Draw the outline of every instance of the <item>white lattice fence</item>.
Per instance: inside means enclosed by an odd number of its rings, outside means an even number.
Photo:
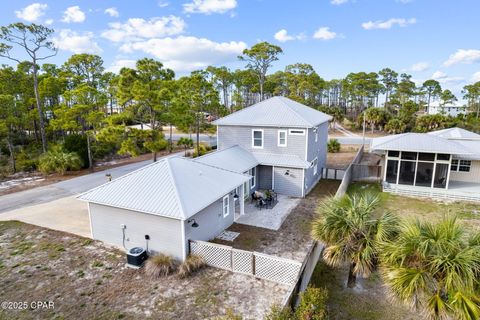
[[[277,257],[254,252],[255,260],[255,275],[256,277],[281,283],[288,284],[292,284],[296,282],[302,265],[300,262],[298,262]]]
[[[191,254],[199,255],[206,261],[207,265],[254,276],[263,279],[285,284],[293,284],[297,281],[302,264],[299,262],[260,253],[236,249],[229,246],[222,245],[201,241],[190,241],[190,250]]]
[[[232,271],[252,275],[253,273],[253,263],[254,255],[252,252],[236,249],[232,249]]]
[[[190,250],[191,254],[199,255],[204,259],[207,265],[224,269],[232,270],[231,259],[231,247],[200,241],[190,241]]]

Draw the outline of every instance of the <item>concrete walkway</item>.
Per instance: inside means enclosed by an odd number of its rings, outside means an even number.
[[[49,202],[21,208],[0,214],[0,221],[12,220],[16,220],[43,227],[75,234],[84,237],[91,237],[90,225],[89,221],[87,205],[85,202],[77,200],[74,196],[69,196]]]
[[[273,230],[279,230],[283,222],[294,208],[297,206],[301,199],[297,198],[293,198],[283,195],[278,195],[278,203],[271,209],[266,208],[258,209],[253,202],[246,201],[245,206],[245,215],[240,216],[235,222],[241,224],[249,225]]]

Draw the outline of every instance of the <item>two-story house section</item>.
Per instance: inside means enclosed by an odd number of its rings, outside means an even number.
[[[217,127],[217,141],[218,151],[198,160],[213,164],[226,163],[221,158],[228,159],[228,167],[234,171],[246,170],[253,177],[249,186],[245,186],[245,194],[249,194],[256,189],[272,189],[281,194],[303,197],[311,190],[320,179],[322,170],[326,165],[328,130],[328,122],[332,119],[329,115],[284,97],[273,97],[229,115],[214,122]],[[256,166],[249,168],[243,167],[235,168],[235,162],[241,162],[247,158],[256,159]],[[255,162],[250,162],[250,166]]]

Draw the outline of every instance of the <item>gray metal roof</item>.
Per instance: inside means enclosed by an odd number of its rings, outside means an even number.
[[[187,219],[250,179],[250,176],[214,167],[188,159],[178,157],[164,158],[164,159],[120,177],[110,182],[86,192],[79,196],[80,200],[162,216],[183,220]]]
[[[472,151],[473,155],[463,155],[462,154],[461,159],[470,160],[480,160],[480,140],[470,140],[465,139],[461,140],[455,140],[456,143],[460,144],[466,148]]]
[[[320,124],[331,120],[333,118],[326,114],[285,97],[277,96],[258,103],[212,122],[216,125],[258,126],[283,127],[296,127],[307,128],[314,127]]]
[[[456,141],[450,140],[434,135],[422,133],[406,133],[402,134],[393,135],[372,139],[370,149],[372,151],[381,150],[409,151],[414,152],[443,153],[461,155],[470,155],[474,153],[469,149],[458,143]]]
[[[302,159],[298,156],[294,155],[287,155],[277,154],[263,153],[253,152],[252,155],[256,158],[259,163],[263,165],[269,165],[279,167],[303,168],[310,168],[310,163]]]
[[[468,140],[480,140],[480,135],[470,131],[461,128],[453,127],[455,128],[451,128],[430,132],[427,134],[435,135],[443,138],[455,140],[465,139]]]
[[[259,164],[256,158],[250,152],[239,146],[236,145],[229,148],[215,152],[209,153],[205,155],[194,159],[194,161],[200,162],[209,165],[240,173],[245,172]]]

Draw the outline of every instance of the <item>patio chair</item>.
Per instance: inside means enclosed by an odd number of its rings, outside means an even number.
[[[265,208],[267,204],[266,201],[262,198],[260,197],[257,201],[256,206],[257,207],[261,210],[264,206]]]
[[[254,203],[252,202],[257,201],[262,197],[258,197],[256,193],[257,192],[252,192],[251,197],[251,202]]]

